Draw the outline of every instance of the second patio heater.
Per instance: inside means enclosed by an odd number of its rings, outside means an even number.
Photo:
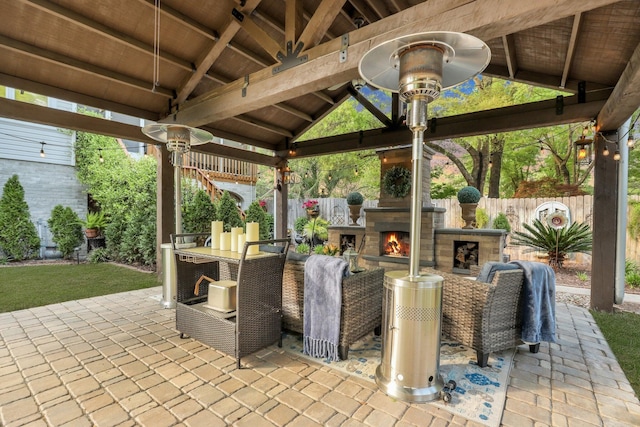
[[[468,34],[449,32],[426,32],[402,37],[378,45],[365,54],[359,64],[360,75],[371,85],[397,93],[407,105],[406,123],[413,133],[412,146],[412,179],[409,272],[393,271],[385,273],[383,307],[383,342],[381,363],[376,370],[376,382],[385,393],[395,398],[413,402],[425,402],[440,397],[444,385],[439,372],[439,363],[442,305],[442,276],[419,273],[422,205],[422,167],[424,132],[428,128],[427,113],[427,104],[437,98],[442,90],[460,84],[484,70],[490,60],[490,50],[484,42]]]
[[[183,125],[154,123],[147,125],[142,128],[142,132],[146,135],[155,140],[166,144],[171,156],[170,160],[174,168],[175,217],[175,233],[178,234],[182,233],[182,223],[181,206],[182,202],[181,191],[181,169],[183,165],[183,155],[189,152],[191,146],[204,144],[213,140],[213,135],[207,131]]]

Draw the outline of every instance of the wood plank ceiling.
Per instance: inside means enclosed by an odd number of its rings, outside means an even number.
[[[583,86],[585,95],[566,98],[562,116],[555,113],[555,101],[439,119],[437,130],[424,138],[435,139],[578,121],[597,118],[600,129],[617,129],[640,105],[640,0],[389,0],[188,0],[0,0],[3,22],[0,28],[0,84],[151,120],[186,124],[206,129],[218,137],[269,150],[265,155],[212,143],[193,149],[274,166],[287,157],[288,147],[306,130],[351,95],[359,96],[349,82],[358,76],[358,60],[373,46],[399,36],[426,31],[453,31],[470,33],[487,42],[493,55],[485,74],[551,88],[562,88],[576,95]],[[151,143],[137,128],[50,110],[0,99],[0,116],[107,134]],[[295,155],[305,156],[407,143],[411,135],[395,115],[375,131],[300,143]]]

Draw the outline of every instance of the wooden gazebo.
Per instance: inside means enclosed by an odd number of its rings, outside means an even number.
[[[295,155],[301,157],[409,143],[412,133],[401,124],[401,105],[396,101],[391,119],[374,109],[350,83],[358,77],[358,62],[371,47],[400,36],[428,31],[452,31],[472,34],[487,43],[493,55],[485,74],[540,86],[563,89],[575,96],[438,119],[437,128],[425,134],[426,140],[482,134],[596,119],[599,135],[594,143],[597,152],[604,134],[609,142],[627,138],[621,128],[640,104],[640,2],[636,0],[268,0],[204,0],[188,2],[175,0],[0,0],[3,22],[0,28],[0,84],[151,120],[200,127],[221,138],[231,139],[263,150],[246,151],[218,144],[195,146],[194,150],[279,168],[286,164],[291,146],[302,133],[351,95],[381,119],[381,129],[296,144]],[[618,225],[611,218],[617,195],[618,165],[611,157],[595,157],[594,241],[592,281],[592,306],[611,311],[614,298],[615,233]],[[155,144],[136,127],[0,98],[0,116],[87,131]],[[160,150],[158,242],[167,241],[173,222],[173,186],[167,150]],[[285,233],[287,188],[284,184],[276,199],[278,234]]]

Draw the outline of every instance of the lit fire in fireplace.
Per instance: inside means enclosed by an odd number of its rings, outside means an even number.
[[[382,251],[383,255],[390,256],[402,256],[404,257],[409,256],[410,246],[409,233],[403,232],[388,232],[383,234],[383,244]]]

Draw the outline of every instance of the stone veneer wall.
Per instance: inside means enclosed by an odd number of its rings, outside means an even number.
[[[366,235],[366,241],[361,255],[362,265],[368,268],[381,267],[391,270],[408,268],[409,262],[409,257],[389,257],[380,255],[380,233],[388,231],[401,231],[410,232],[410,210],[405,208],[370,208],[365,210],[367,219],[365,231]],[[422,207],[422,220],[420,246],[420,266],[432,267],[436,264],[434,258],[435,248],[434,243],[436,229],[441,228],[444,222],[445,209],[432,207]]]
[[[461,241],[478,242],[479,246],[478,263],[479,268],[485,263],[491,261],[503,261],[506,233],[504,230],[489,229],[442,229],[435,230],[435,262],[437,269],[447,272],[452,272],[454,265],[454,241]]]

